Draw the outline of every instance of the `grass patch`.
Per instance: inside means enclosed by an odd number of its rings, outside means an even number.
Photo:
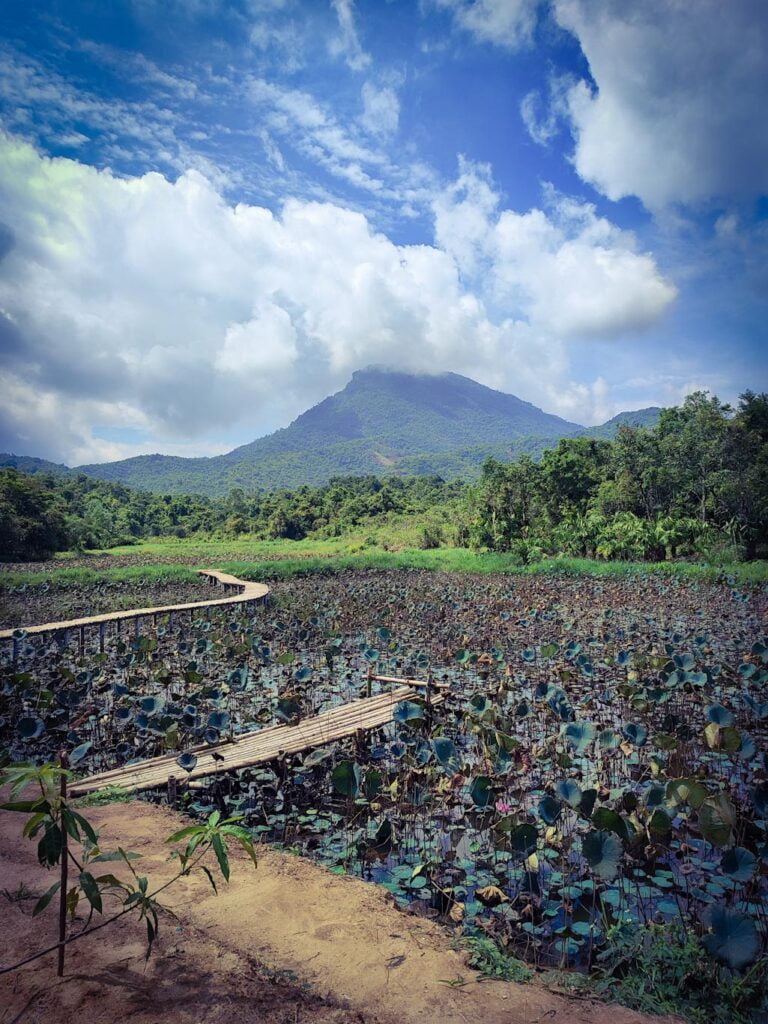
[[[468,962],[470,966],[488,978],[522,983],[530,981],[534,976],[534,971],[529,968],[521,961],[503,952],[493,940],[486,937],[474,936],[466,939],[465,946],[469,952]]]
[[[737,563],[724,567],[684,562],[638,563],[630,562],[611,562],[581,558],[549,558],[524,566],[513,554],[476,552],[465,548],[407,549],[391,551],[371,546],[353,553],[340,553],[341,544],[337,541],[297,541],[210,543],[176,541],[137,546],[125,550],[146,559],[146,563],[102,569],[92,569],[85,567],[53,568],[49,571],[0,573],[0,587],[48,583],[53,586],[94,585],[111,582],[190,582],[199,579],[193,565],[151,564],[151,556],[163,557],[171,547],[177,554],[198,560],[199,567],[213,567],[253,581],[278,580],[297,576],[363,570],[420,569],[461,573],[496,573],[630,578],[650,573],[705,582],[724,582],[736,587],[768,584],[768,561]]]
[[[135,798],[135,793],[129,791],[118,785],[109,785],[102,789],[77,799],[74,804],[79,808],[88,807],[101,806],[115,803],[124,804],[132,802]]]
[[[752,1024],[765,1019],[768,1012],[768,958],[764,957],[742,974],[732,972],[705,956],[695,936],[667,926],[652,925],[645,929],[617,928],[609,938],[607,950],[599,956],[602,978],[593,979],[595,992],[603,997],[642,1012],[654,1014],[677,1014],[697,1024]]]
[[[46,584],[55,587],[82,587],[101,585],[111,583],[135,584],[148,583],[156,584],[200,582],[200,577],[192,567],[186,565],[142,564],[102,569],[92,569],[85,567],[77,567],[60,569],[4,572],[0,573],[0,589],[22,585],[35,586]]]

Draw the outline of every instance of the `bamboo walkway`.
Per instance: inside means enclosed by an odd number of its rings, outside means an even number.
[[[408,684],[391,691],[347,703],[293,725],[275,725],[211,746],[205,745],[187,751],[197,755],[197,763],[190,772],[185,772],[176,765],[177,752],[101,773],[73,783],[71,787],[72,796],[82,796],[109,786],[119,786],[129,791],[142,791],[166,786],[171,778],[182,776],[189,781],[224,771],[244,768],[271,761],[283,755],[294,754],[350,736],[359,730],[368,730],[390,723],[396,704],[414,695],[411,687],[436,686],[415,680],[397,680]],[[439,692],[429,694],[432,706],[443,702],[443,695]]]
[[[431,704],[441,703],[447,684],[428,681],[376,675],[368,674],[369,690],[372,681],[401,684],[397,689],[350,702],[293,725],[275,725],[212,745],[204,745],[187,751],[197,756],[195,767],[185,774],[188,780],[214,775],[218,772],[248,767],[273,760],[283,755],[298,753],[391,722],[396,704],[413,695],[413,687],[426,695]],[[27,636],[79,630],[81,651],[84,646],[85,628],[99,625],[100,649],[104,648],[105,625],[114,621],[119,631],[120,622],[169,613],[261,601],[269,594],[269,587],[263,584],[247,581],[217,570],[205,569],[198,572],[226,590],[238,588],[237,595],[204,601],[149,608],[133,609],[27,627],[23,631]],[[163,787],[181,771],[176,762],[177,752],[111,770],[77,781],[71,788],[72,795],[83,796],[109,786],[119,786],[131,792]],[[0,639],[13,640],[15,660],[19,641],[16,629],[0,630]]]
[[[93,616],[23,627],[23,632],[27,635],[34,635],[82,630],[89,626],[98,625],[102,631],[106,624],[111,622],[120,623],[124,621],[180,611],[218,607],[233,604],[241,604],[263,600],[269,592],[270,588],[264,584],[241,580],[232,575],[211,569],[201,569],[196,572],[206,577],[213,583],[222,586],[226,592],[233,588],[239,588],[240,592],[232,596],[174,605],[114,611]],[[0,631],[0,640],[15,639],[14,634],[19,630],[11,628]]]

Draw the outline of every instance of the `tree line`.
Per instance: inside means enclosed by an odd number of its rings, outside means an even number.
[[[656,559],[696,556],[726,560],[765,556],[768,533],[768,395],[747,391],[735,409],[702,391],[689,396],[682,406],[663,410],[655,428],[621,427],[613,440],[581,436],[561,440],[537,461],[526,455],[510,463],[486,459],[479,482],[471,485],[433,475],[408,477],[344,476],[318,487],[306,486],[269,492],[234,489],[221,499],[198,495],[159,495],[83,476],[28,475],[11,468],[0,472],[0,553],[8,561],[48,558],[54,551],[105,548],[158,536],[232,538],[244,535],[267,539],[340,536],[357,526],[395,516],[426,516],[433,511],[450,509],[451,528],[441,532],[425,526],[423,547],[445,543],[516,554],[523,562],[554,554],[581,555],[611,559]]]
[[[63,477],[40,473],[29,475],[12,468],[0,471],[0,559],[7,561],[25,561],[49,558],[55,551],[105,548],[134,543],[154,537],[199,537],[236,538],[245,534],[260,539],[301,539],[309,535],[340,536],[357,525],[389,515],[419,515],[465,494],[466,487],[460,482],[447,483],[437,476],[399,477],[352,476],[335,478],[320,487],[303,486],[290,491],[250,492],[234,487],[226,497],[212,498],[202,495],[160,495],[80,475]]]

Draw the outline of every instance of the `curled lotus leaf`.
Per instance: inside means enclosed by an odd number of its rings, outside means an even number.
[[[189,752],[184,752],[176,759],[176,763],[185,771],[189,773],[193,771],[197,764],[198,760],[197,756],[193,753]]]

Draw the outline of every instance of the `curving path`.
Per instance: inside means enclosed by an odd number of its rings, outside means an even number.
[[[52,632],[59,632],[84,628],[91,625],[103,625],[110,622],[120,622],[164,613],[245,603],[263,600],[271,590],[265,584],[242,580],[230,574],[210,569],[199,569],[198,573],[223,587],[225,591],[234,587],[241,588],[240,592],[230,597],[172,605],[116,611],[92,616],[25,627],[21,627],[27,635],[37,635]],[[0,631],[0,640],[13,638],[19,627]]]

